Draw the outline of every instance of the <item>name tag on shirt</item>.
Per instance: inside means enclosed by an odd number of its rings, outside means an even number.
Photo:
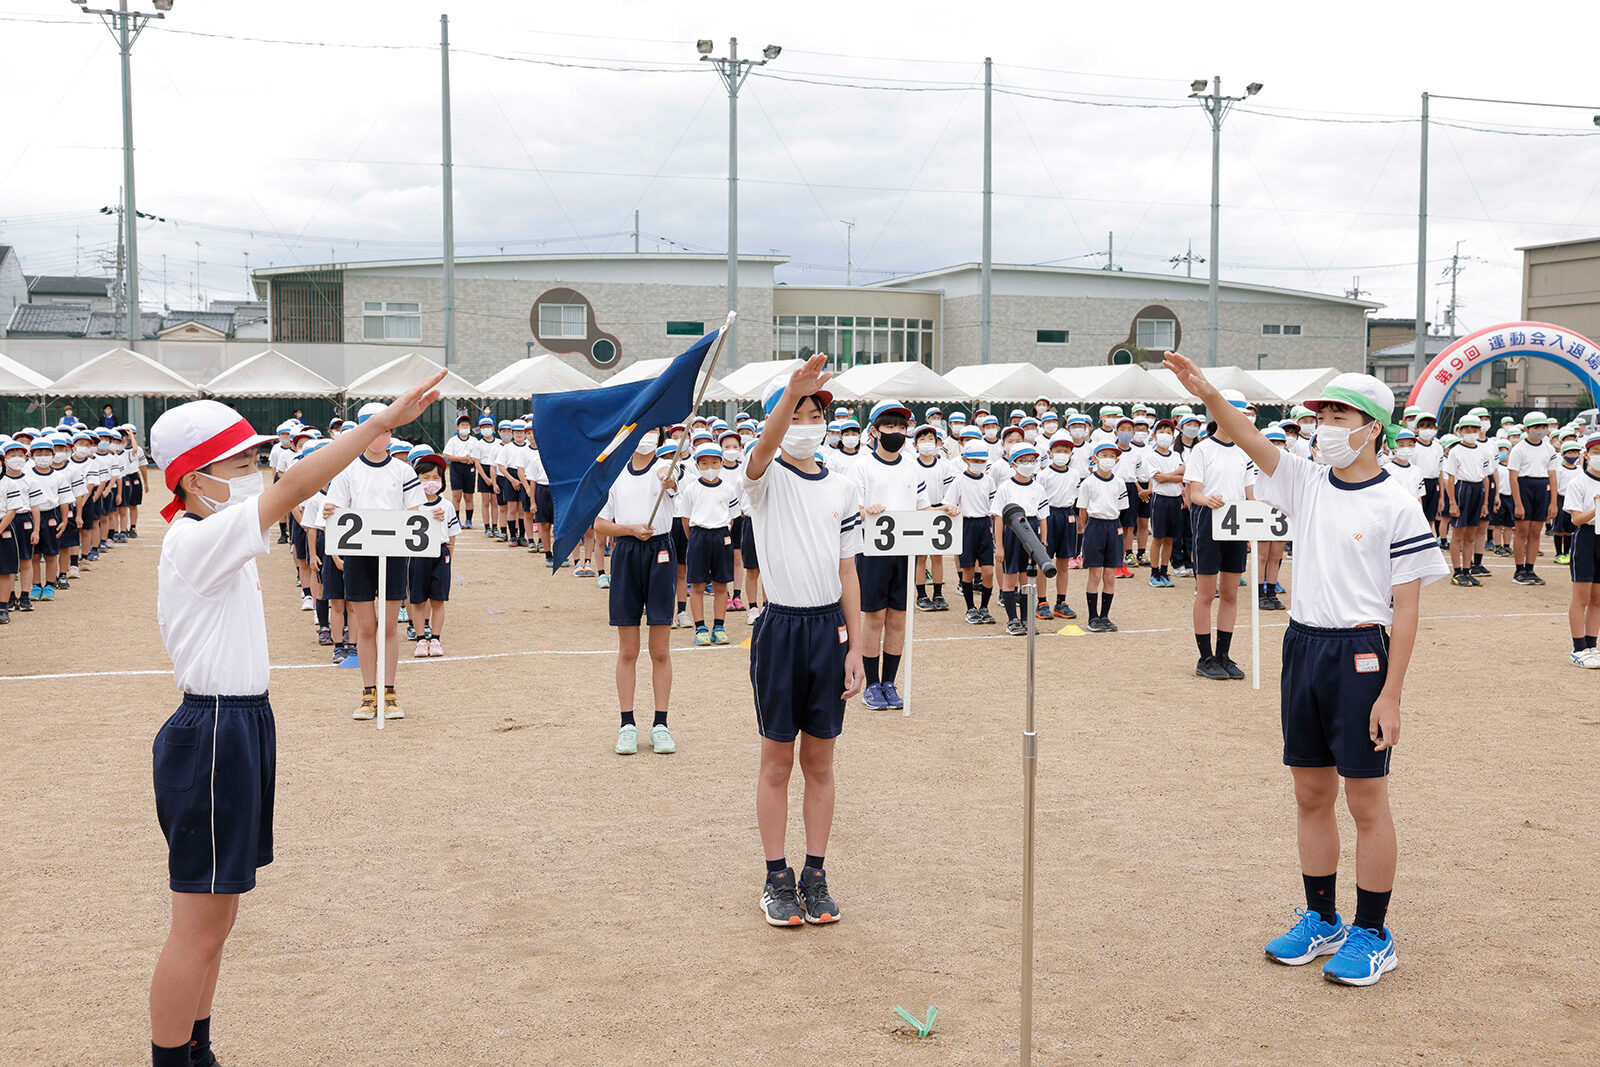
[[[724,536],[724,545],[731,545],[731,535]]]
[[[658,552],[656,563],[667,563],[669,560],[669,550],[663,549]]]
[[[848,630],[846,626],[840,626],[838,629],[838,635],[839,643],[844,644],[848,643]]]
[[[1373,673],[1378,673],[1380,669],[1379,656],[1375,653],[1359,653],[1354,655],[1354,665],[1356,673],[1360,674]]]

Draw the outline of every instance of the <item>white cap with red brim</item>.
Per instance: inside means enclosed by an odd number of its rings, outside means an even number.
[[[275,441],[275,436],[259,434],[237,411],[217,401],[208,399],[189,402],[167,410],[154,423],[150,432],[151,455],[157,465],[163,469],[167,488],[174,491],[183,476],[244,451]],[[160,513],[169,523],[184,505],[175,497]]]

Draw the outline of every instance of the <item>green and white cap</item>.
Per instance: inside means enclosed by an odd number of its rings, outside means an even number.
[[[1357,409],[1370,416],[1383,427],[1388,442],[1391,447],[1400,428],[1391,420],[1395,404],[1393,390],[1373,376],[1359,373],[1343,373],[1338,375],[1324,387],[1320,397],[1307,403],[1306,407],[1315,413],[1323,403],[1336,403]]]
[[[1540,425],[1551,426],[1556,425],[1556,419],[1539,411],[1531,411],[1525,416],[1522,426],[1529,427]]]
[[[1295,405],[1291,411],[1290,417],[1297,421],[1302,418],[1307,417],[1314,417],[1314,412],[1309,408],[1302,404],[1300,405]]]
[[[1488,408],[1480,406],[1471,409],[1468,413],[1481,419],[1487,419],[1489,415]]]
[[[1403,418],[1419,417],[1425,414],[1424,408],[1412,405],[1405,408],[1403,412]]]
[[[1455,429],[1459,430],[1466,428],[1477,430],[1482,428],[1483,424],[1482,420],[1478,417],[1469,413],[1463,416],[1457,420]]]

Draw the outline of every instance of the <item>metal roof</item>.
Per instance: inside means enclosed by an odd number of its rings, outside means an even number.
[[[107,278],[72,276],[33,275],[27,277],[28,292],[46,295],[105,297],[109,295],[114,279]]]
[[[552,253],[508,255],[458,256],[453,260],[456,265],[491,263],[531,263],[573,261],[685,261],[726,262],[726,253],[632,252],[613,253]],[[424,267],[442,264],[442,257],[427,258],[314,263],[251,269],[252,277],[266,277],[315,271],[351,271],[403,267]],[[738,258],[742,262],[783,264],[790,260],[786,255],[741,253]]]

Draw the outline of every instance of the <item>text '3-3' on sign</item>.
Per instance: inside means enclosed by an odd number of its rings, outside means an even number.
[[[1212,511],[1212,537],[1219,541],[1292,541],[1288,516],[1264,501],[1242,500],[1228,502]]]
[[[959,554],[963,546],[963,525],[960,519],[941,511],[888,511],[864,517],[864,556],[902,556]]]
[[[447,540],[442,523],[424,511],[365,509],[338,509],[327,519],[326,552],[340,556],[408,556],[437,557]]]

